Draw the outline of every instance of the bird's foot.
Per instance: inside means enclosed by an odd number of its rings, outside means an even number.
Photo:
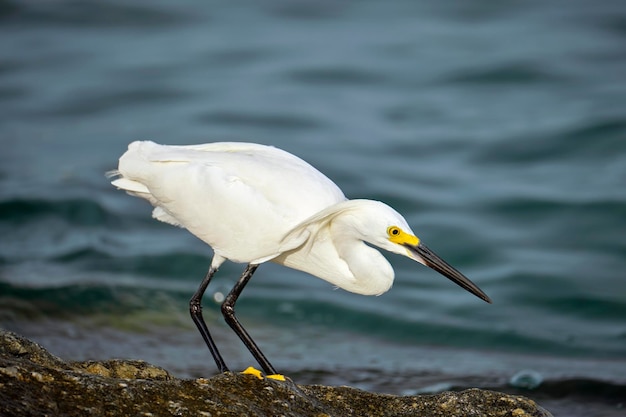
[[[286,377],[280,374],[264,375],[261,371],[251,366],[240,373],[244,374],[248,374],[253,375],[262,380],[265,379],[271,379],[281,381],[286,381]]]
[[[250,366],[240,373],[245,374],[253,375],[260,379],[264,379],[261,371],[251,366]]]

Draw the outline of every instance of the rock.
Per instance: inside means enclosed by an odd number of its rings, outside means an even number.
[[[40,346],[14,333],[0,330],[0,416],[43,416],[57,415],[72,416],[284,416],[360,416],[453,416],[543,417],[552,415],[525,397],[477,389],[431,395],[397,396],[371,393],[349,387],[301,386],[292,382],[258,378],[252,375],[227,373],[207,379],[183,380],[172,377],[167,371],[144,362],[119,360],[79,362],[67,362],[50,354]]]

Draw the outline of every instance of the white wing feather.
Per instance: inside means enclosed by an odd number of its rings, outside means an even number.
[[[280,240],[291,228],[324,208],[345,200],[343,193],[331,180],[304,161],[282,150],[264,145],[228,142],[186,146],[166,146],[147,141],[131,143],[127,152],[119,159],[119,178],[113,181],[114,185],[148,201],[154,206],[153,217],[164,222],[184,227],[211,246],[217,254],[233,261],[258,263],[271,259],[280,253]]]

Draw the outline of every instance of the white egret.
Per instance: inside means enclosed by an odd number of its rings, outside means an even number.
[[[259,264],[269,261],[312,274],[350,292],[366,295],[378,295],[387,291],[393,283],[394,272],[390,264],[375,247],[408,257],[435,270],[473,294],[488,302],[490,298],[472,282],[425,246],[398,212],[381,202],[369,200],[347,200],[341,190],[328,178],[303,160],[283,150],[258,144],[225,142],[186,146],[166,146],[147,141],[132,142],[119,161],[118,170],[110,173],[115,179],[112,184],[134,196],[146,199],[154,206],[153,217],[161,221],[185,228],[212,247],[214,254],[209,270],[190,301],[190,314],[213,356],[220,371],[225,373],[228,369],[211,336],[202,316],[201,299],[211,279],[225,260],[248,264],[246,269],[222,304],[221,309],[225,319],[267,374],[276,374],[275,370],[235,316],[235,303]]]

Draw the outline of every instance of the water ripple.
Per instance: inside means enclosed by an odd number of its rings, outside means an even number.
[[[11,6],[3,6],[6,22],[23,25],[42,26],[47,25],[63,27],[94,28],[164,28],[186,24],[193,20],[193,16],[185,14],[172,10],[160,10],[155,4],[149,7],[110,2],[102,2],[94,0],[77,2],[72,0],[56,2],[30,2],[24,3],[2,2]]]
[[[202,123],[232,126],[243,126],[270,129],[285,129],[289,130],[298,129],[313,129],[321,126],[314,118],[299,115],[279,114],[247,113],[241,112],[229,112],[222,111],[202,114],[195,118]]]

